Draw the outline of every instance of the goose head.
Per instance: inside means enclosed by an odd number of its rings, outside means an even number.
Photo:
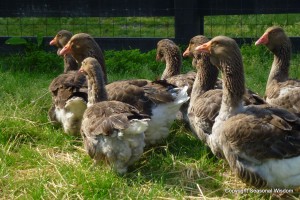
[[[224,36],[216,36],[211,40],[201,45],[196,47],[195,50],[204,53],[208,53],[210,56],[210,60],[213,65],[218,67],[221,71],[225,71],[222,68],[222,66],[227,67],[223,64],[228,63],[242,63],[242,57],[238,46],[236,42],[231,38]]]
[[[82,61],[86,58],[91,57],[96,58],[100,65],[102,69],[105,83],[107,83],[106,67],[103,53],[97,42],[95,41],[93,37],[88,34],[84,33],[78,33],[71,37],[69,41],[60,52],[60,56],[61,55],[71,54],[74,59],[75,59],[77,63],[82,63]]]
[[[195,50],[196,47],[209,41],[210,40],[206,37],[202,35],[197,35],[190,39],[189,45],[188,46],[186,50],[184,51],[183,56],[184,57],[192,57],[193,59],[192,64],[195,68],[197,65],[197,61],[201,60],[203,53],[196,51]]]
[[[172,76],[180,74],[182,62],[182,59],[181,52],[178,46],[172,41],[168,39],[162,39],[157,43],[156,60],[159,61],[164,62],[166,63],[166,67],[161,77],[161,79],[166,79],[172,77]]]
[[[56,46],[58,49],[57,53],[59,56],[59,54],[61,50],[68,42],[72,36],[73,35],[70,31],[64,30],[62,30],[58,32],[54,38],[50,41],[49,45],[54,46]]]
[[[157,42],[156,55],[156,61],[162,61],[162,62],[166,60],[166,56],[169,55],[178,57],[182,57],[180,55],[180,50],[178,46],[171,40],[167,39],[163,39]]]
[[[285,32],[282,27],[276,26],[271,26],[273,27],[269,27],[264,33],[255,43],[255,45],[259,45],[261,44],[266,46],[270,51],[274,53],[274,54],[279,53],[281,48],[284,47],[287,49],[288,49],[291,47],[291,43],[289,38],[285,33]]]
[[[217,36],[208,42],[196,47],[196,51],[203,52],[210,54],[210,59],[212,66],[216,66],[222,73],[223,83],[223,92],[224,100],[227,101],[227,105],[235,107],[239,107],[241,104],[243,96],[245,92],[245,81],[243,64],[241,52],[239,47],[235,40],[231,38],[224,36]],[[231,96],[228,98],[226,97]]]
[[[71,54],[76,59],[78,63],[81,63],[86,57],[90,57],[88,56],[93,53],[97,50],[97,51],[101,51],[98,45],[95,41],[89,34],[83,33],[78,33],[71,37],[71,38],[69,41],[60,52],[60,55]]]

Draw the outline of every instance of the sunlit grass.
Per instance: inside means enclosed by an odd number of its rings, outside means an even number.
[[[162,37],[171,38],[175,37],[175,22],[174,17],[169,16],[161,17],[146,17],[135,16],[131,17],[60,17],[20,17],[16,18],[4,17],[0,18],[0,36],[52,36],[56,34],[58,30],[64,29],[69,30],[75,33],[82,32],[86,32],[95,37]],[[204,34],[209,37],[213,37],[217,35],[226,35],[232,37],[259,37],[268,26],[277,25],[283,26],[289,36],[299,36],[300,20],[300,14],[294,13],[289,13],[287,14],[258,14],[236,15],[204,16]]]
[[[51,101],[48,86],[53,78],[61,73],[63,61],[55,54],[38,50],[31,52],[27,52],[26,56],[13,55],[0,58],[0,77],[1,81],[0,92],[1,105],[0,112],[0,199],[7,199],[202,199],[206,198],[229,199],[270,199],[273,194],[257,194],[251,193],[241,194],[227,193],[225,189],[249,188],[231,173],[226,162],[217,159],[207,147],[193,137],[183,124],[175,121],[170,131],[170,135],[162,145],[151,149],[146,149],[141,159],[133,166],[129,168],[129,173],[124,176],[119,176],[103,163],[96,167],[92,167],[93,162],[84,151],[81,139],[64,134],[61,128],[54,127],[48,122],[47,114]],[[105,56],[109,81],[132,78],[142,78],[155,79],[163,72],[164,64],[155,61],[155,50],[143,53],[138,50],[126,50],[122,51],[106,51]],[[247,86],[263,96],[267,76],[269,72],[273,57],[264,47],[257,47],[253,45],[242,46]],[[291,69],[291,77],[299,77],[298,65],[300,58],[298,54],[294,54]],[[184,59],[183,66],[183,72],[192,70],[190,59]],[[294,197],[299,199],[299,194],[295,193]],[[40,56],[39,60],[35,56]]]

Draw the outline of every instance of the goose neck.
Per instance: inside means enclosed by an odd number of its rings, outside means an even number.
[[[180,55],[177,55],[180,53],[173,52],[175,53],[170,52],[172,53],[165,53],[165,57],[166,65],[165,69],[161,77],[162,80],[169,78],[176,75],[180,74],[182,62],[182,59]]]
[[[100,68],[97,68],[97,69],[89,71],[87,76],[88,86],[88,105],[90,106],[98,102],[105,101],[107,100],[107,95],[103,78],[102,73]]]
[[[241,58],[234,58],[238,60],[234,60],[231,62],[225,62],[221,63],[222,69],[223,88],[222,101],[220,110],[218,118],[222,118],[222,120],[225,120],[231,116],[236,114],[240,112],[243,108],[242,102],[243,96],[245,92],[245,84],[243,66]]]
[[[196,65],[197,72],[195,80],[193,84],[193,86],[191,94],[191,102],[195,101],[195,99],[209,90],[214,89],[215,85],[217,81],[218,73],[218,69],[213,65],[211,63],[208,56],[204,57],[197,60],[197,67]]]
[[[287,80],[289,75],[289,68],[290,64],[291,50],[289,46],[290,45],[282,45],[278,50],[274,51],[273,50],[274,56],[274,57],[271,70],[268,79],[267,86],[269,86],[273,80],[276,80],[278,82],[282,82]]]

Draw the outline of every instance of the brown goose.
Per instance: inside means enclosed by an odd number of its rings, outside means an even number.
[[[157,61],[165,62],[166,66],[164,71],[161,77],[161,80],[166,80],[170,83],[177,86],[178,87],[182,87],[188,85],[188,94],[190,94],[192,87],[196,74],[195,72],[191,71],[186,74],[181,74],[181,70],[182,60],[181,52],[179,48],[172,40],[166,39],[162,39],[157,43],[156,58]]]
[[[76,135],[80,135],[80,128],[82,116],[87,106],[87,88],[86,79],[84,75],[80,74],[76,71],[69,71],[66,73],[61,74],[52,81],[49,87],[49,89],[52,95],[52,106],[48,112],[48,116],[50,121],[55,124],[60,124],[63,126],[64,132],[69,134]]]
[[[300,80],[293,79],[289,79],[289,72],[291,53],[291,44],[290,40],[287,36],[282,28],[277,26],[273,26],[268,28],[262,36],[256,41],[255,45],[263,44],[274,54],[274,58],[271,70],[268,79],[265,93],[266,101],[270,104],[275,106],[279,106],[286,109],[291,112],[295,113],[300,114]]]
[[[84,113],[81,128],[81,133],[84,143],[85,148],[89,155],[96,163],[102,160],[108,161],[108,162],[118,173],[122,174],[127,172],[127,168],[140,158],[143,154],[143,150],[145,145],[144,140],[144,132],[148,126],[149,116],[144,115],[139,113],[137,109],[130,105],[119,101],[108,101],[103,78],[103,72],[99,63],[95,58],[89,57],[83,60],[80,70],[82,72],[87,76],[88,84],[88,96],[89,106]]]
[[[233,39],[223,36],[217,36],[208,42],[197,47],[196,50],[210,54],[210,59],[213,65],[217,66],[222,73],[223,85],[223,92],[221,108],[213,126],[212,133],[208,138],[207,142],[214,153],[222,153],[230,165],[231,170],[235,172],[244,182],[258,188],[262,187],[275,188],[291,188],[300,186],[300,119],[292,113],[286,110],[272,107],[267,105],[261,106],[242,106],[242,100],[245,89],[245,84],[242,58],[239,47]]]
[[[156,60],[158,61],[165,62],[166,66],[163,73],[161,77],[161,80],[166,80],[167,82],[172,84],[178,87],[181,87],[188,86],[188,95],[190,96],[194,80],[195,80],[196,73],[193,71],[191,71],[185,74],[180,74],[181,72],[182,60],[181,52],[179,48],[172,40],[166,39],[162,39],[157,43],[156,56]],[[184,103],[181,108],[179,113],[177,113],[177,119],[182,120],[188,123],[187,112],[187,110],[189,102]]]
[[[189,100],[187,93],[187,86],[182,88],[178,88],[171,84],[170,84],[163,80],[157,81],[152,81],[144,79],[137,79],[133,80],[123,80],[114,82],[106,85],[108,100],[113,100],[125,102],[137,108],[141,113],[149,115],[151,118],[148,129],[145,133],[145,143],[151,145],[161,143],[163,139],[169,135],[169,127],[176,117],[176,114],[179,110],[182,104]],[[76,34],[71,39],[67,45],[67,50],[62,49],[60,53],[62,56],[69,51],[77,61],[84,58],[92,52],[97,52],[98,47],[88,34]],[[98,60],[101,58],[95,58]]]
[[[206,37],[202,35],[197,35],[190,40],[189,48],[184,52],[193,58],[193,64],[197,71],[196,78],[193,87],[189,106],[188,111],[188,115],[190,126],[194,134],[202,141],[206,144],[206,137],[211,133],[213,124],[214,124],[216,116],[218,115],[220,109],[222,97],[222,81],[218,79],[218,69],[212,65],[210,61],[209,54],[201,52],[195,51],[195,47],[209,41]],[[243,96],[243,105],[257,104],[261,104],[265,103],[262,98],[247,89],[245,94]]]
[[[215,89],[216,84],[218,75],[218,69],[211,64],[209,56],[207,53],[200,53],[194,50],[196,46],[192,46],[193,50],[192,49],[194,59],[193,60],[194,66],[197,71],[197,73],[192,90],[190,102],[188,109],[188,115],[189,123],[193,133],[202,141],[206,143],[207,136],[211,133],[211,130],[214,123],[215,119],[219,112],[222,96],[222,89]],[[196,43],[193,42],[194,45],[200,45],[204,43],[209,41],[205,36],[199,35],[195,37],[194,36],[193,40],[197,39]],[[190,44],[191,47],[191,41]]]
[[[104,56],[101,49],[93,37],[92,38],[89,34],[83,33],[80,33],[73,35],[67,44],[63,47],[59,53],[59,55],[64,55],[71,54],[80,65],[84,59],[88,57],[93,57],[97,59],[100,64],[104,74],[104,80],[106,85],[107,81],[106,67],[105,63]],[[83,52],[82,49],[86,49]]]
[[[58,48],[57,53],[59,56],[59,53],[64,46],[65,46],[72,36],[73,35],[70,31],[64,30],[60,30],[56,35],[50,42],[51,47],[52,46],[56,46]],[[68,71],[77,70],[79,69],[79,66],[76,61],[71,55],[67,54],[65,55],[64,56],[64,73],[67,73]]]
[[[78,65],[74,58],[70,55],[64,55],[64,73],[54,78],[49,87],[49,89],[52,95],[52,105],[48,112],[48,116],[50,121],[54,124],[60,124],[63,126],[64,132],[74,135],[80,135],[80,129],[81,121],[83,113],[86,108],[87,98],[87,85],[86,81],[85,76],[77,73]],[[58,49],[58,53],[72,36],[71,32],[64,30],[60,30],[54,38],[50,43],[50,45],[55,45]]]

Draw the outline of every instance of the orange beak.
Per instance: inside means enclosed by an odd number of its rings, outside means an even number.
[[[79,70],[77,71],[80,73],[84,73],[85,72],[82,66],[81,66]]]
[[[183,57],[188,57],[190,53],[189,49],[190,47],[189,45],[185,51],[184,50]]]
[[[52,46],[57,44],[57,39],[55,35],[54,39],[51,40],[49,44]]]
[[[264,33],[255,43],[255,45],[264,44],[264,45],[268,44],[269,40],[268,39],[268,33]]]
[[[65,55],[70,53],[71,51],[70,45],[68,42],[61,50],[59,53],[59,55]]]
[[[211,52],[211,41],[208,42],[196,47],[195,50],[200,52],[209,53]]]

